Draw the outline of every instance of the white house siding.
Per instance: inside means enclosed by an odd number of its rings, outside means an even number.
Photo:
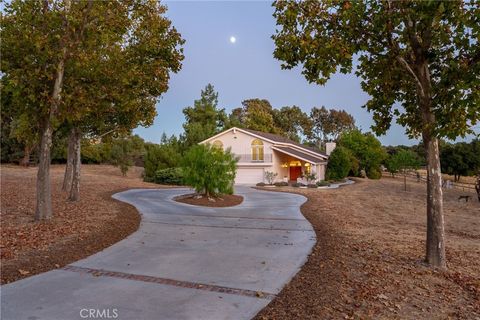
[[[231,147],[231,151],[235,154],[240,155],[251,155],[252,151],[251,142],[257,138],[251,136],[237,130],[235,134],[232,129],[232,131],[223,134],[209,142],[213,143],[215,140],[219,140],[223,143],[224,149]],[[265,156],[272,153],[272,144],[261,139],[263,143]]]

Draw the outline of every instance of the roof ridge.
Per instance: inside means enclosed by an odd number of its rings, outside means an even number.
[[[289,143],[295,146],[309,150],[309,151],[317,153],[323,156],[328,156],[315,148],[299,143],[284,136],[277,134],[264,132],[256,130],[244,128],[239,128],[252,133],[258,135],[276,142],[285,143]],[[276,140],[271,138],[273,137],[280,138]]]

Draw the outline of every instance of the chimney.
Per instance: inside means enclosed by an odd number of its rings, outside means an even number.
[[[326,145],[326,155],[328,156],[332,153],[336,146],[336,143],[334,142],[327,142]]]

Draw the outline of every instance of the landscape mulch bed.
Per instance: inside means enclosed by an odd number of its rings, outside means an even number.
[[[238,195],[223,195],[219,197],[209,199],[203,195],[200,199],[198,194],[189,194],[180,196],[174,198],[175,201],[192,205],[211,207],[229,207],[238,205],[243,202],[243,197]]]
[[[1,165],[1,237],[0,241],[1,257],[1,283],[4,284],[43,272],[59,268],[95,253],[119,241],[138,229],[140,216],[134,207],[111,198],[111,194],[132,188],[158,188],[162,186],[143,182],[140,177],[140,168],[132,168],[126,178],[122,176],[119,169],[111,166],[87,165],[82,166],[80,201],[74,202],[66,201],[67,194],[61,191],[64,166],[59,165],[53,166],[51,172],[52,182],[53,218],[44,222],[34,222],[36,168],[25,168]]]
[[[402,179],[384,178],[378,181],[362,180],[356,184],[333,190],[301,189],[288,187],[278,188],[273,191],[286,191],[304,195],[309,199],[300,209],[316,230],[317,242],[307,262],[293,279],[267,307],[257,315],[256,320],[273,319],[480,319],[480,204],[477,200],[466,203],[458,201],[458,197],[466,192],[448,189],[445,193],[445,209],[448,271],[433,270],[423,263],[425,243],[426,220],[425,203],[425,184],[409,182],[407,192],[403,191]]]

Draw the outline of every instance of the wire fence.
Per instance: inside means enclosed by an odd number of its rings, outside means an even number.
[[[472,183],[454,182],[450,180],[443,179],[443,183],[442,187],[447,189],[452,188],[458,189],[463,191],[472,192],[476,193],[475,184]],[[406,174],[406,178],[414,180],[418,182],[426,183],[427,181],[427,177],[415,171],[411,171],[413,172],[407,172]],[[403,178],[405,174],[401,173],[397,173],[396,175],[395,173],[395,178]],[[388,172],[382,172],[382,176],[386,176],[391,177],[393,176]]]

